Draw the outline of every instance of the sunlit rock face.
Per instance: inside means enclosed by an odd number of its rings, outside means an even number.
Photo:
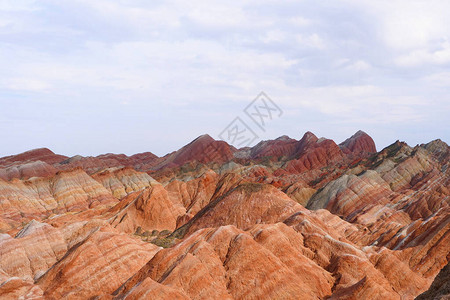
[[[160,158],[149,152],[128,156],[121,154],[106,154],[93,157],[67,157],[43,148],[0,159],[0,299],[404,299],[445,297],[450,247],[449,146],[440,139],[413,147],[398,141],[378,152],[371,137],[360,131],[339,144],[308,132],[299,140],[284,136],[239,149],[204,134],[180,149]]]
[[[376,152],[375,144],[373,140],[369,135],[364,132],[360,130],[352,136],[340,144],[339,145],[345,154],[352,153],[358,155],[368,156],[369,155]]]
[[[110,191],[115,198],[120,199],[133,192],[141,190],[145,188],[150,187],[158,183],[150,176],[146,173],[137,171],[130,167],[123,168],[108,168],[93,174],[92,177],[104,186],[108,190]]]

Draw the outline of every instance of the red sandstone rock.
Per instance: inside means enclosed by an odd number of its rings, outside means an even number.
[[[198,229],[208,227],[214,227],[226,225],[233,225],[241,229],[245,229],[252,225],[262,223],[273,223],[282,221],[296,212],[304,210],[304,208],[274,187],[270,185],[257,184],[253,183],[243,183],[228,192],[221,197],[217,198],[199,212],[186,226],[187,232],[191,233]]]
[[[178,226],[182,225],[191,218],[210,202],[215,192],[219,177],[215,172],[210,170],[206,172],[201,176],[195,179],[186,182],[177,180],[172,181],[165,187],[174,206],[179,207],[177,215],[182,218],[177,224]]]
[[[2,282],[0,286],[0,298],[5,299],[28,299],[39,300],[43,299],[43,291],[37,286],[33,284],[33,281],[29,280],[29,281],[21,279],[17,277],[12,277],[5,281],[0,280]]]
[[[450,280],[449,282],[450,274],[450,267],[448,263],[439,273],[434,280],[429,290],[424,293],[420,295],[415,299],[419,300],[434,299],[444,300],[450,298]]]
[[[238,150],[204,136],[162,159],[147,153],[131,156],[108,154],[88,159],[78,158],[61,165],[50,151],[42,150],[0,160],[7,163],[15,178],[10,181],[0,180],[0,290],[0,297],[7,299],[84,299],[89,298],[116,299],[274,299],[412,299],[428,289],[434,278],[450,259],[450,205],[448,165],[449,157],[448,147],[442,140],[414,147],[398,142],[369,157],[372,147],[368,137],[359,132],[338,147],[332,140],[319,139],[309,132],[299,141],[284,138],[263,142],[252,148]],[[53,175],[38,172],[39,167],[20,172],[14,171],[36,162],[42,157],[45,164],[68,169]],[[138,171],[161,168],[150,176]],[[69,170],[77,159],[83,162],[78,169]],[[153,245],[150,241],[169,248],[165,249]],[[310,211],[297,203],[306,204]],[[262,159],[271,156],[277,159]],[[155,230],[157,235],[149,236]]]
[[[387,197],[392,192],[386,182],[381,178],[377,172],[373,171],[367,171],[360,176],[352,175],[344,175],[336,180],[329,183],[319,192],[314,195],[309,201],[307,207],[313,209],[325,208],[338,215],[342,215],[348,217],[365,209],[368,205],[379,204],[386,204],[388,200]]]
[[[107,169],[97,173],[93,174],[92,177],[103,185],[106,189],[110,191],[114,197],[120,199],[133,192],[138,191],[151,186],[158,183],[151,177],[147,173],[139,172],[130,167],[114,169]]]
[[[0,206],[3,222],[9,223],[13,227],[17,227],[22,221],[26,222],[34,218],[40,219],[49,216],[53,213],[58,213],[72,211],[78,211],[101,206],[113,206],[118,201],[103,186],[88,175],[82,169],[74,169],[76,170],[60,172],[53,177],[45,178],[33,178],[29,180],[23,181],[17,179],[7,182],[0,180]]]
[[[12,237],[7,234],[2,234],[0,238],[0,269],[11,277],[19,277],[23,280],[33,280],[43,274],[65,254],[67,250],[67,245],[59,230],[45,223],[41,223],[33,220],[19,232],[15,238]]]
[[[363,131],[360,130],[354,134],[354,135],[347,139],[339,145],[345,154],[352,153],[358,155],[366,156],[372,153],[376,152],[375,144],[372,138]]]
[[[300,263],[293,266],[282,260],[268,248],[269,241],[264,240],[265,246],[260,245],[252,236],[239,230],[231,225],[214,229],[206,229],[196,232],[174,248],[161,251],[121,288],[116,293],[120,295],[132,290],[136,284],[149,278],[163,284],[176,289],[191,298],[236,299],[244,298],[253,299],[268,299],[275,298],[284,299],[295,298],[301,295],[306,299],[318,299],[319,295],[326,295],[330,290],[332,279],[327,273],[305,257],[301,256],[307,263],[300,269]],[[305,279],[310,275],[317,280]],[[321,279],[326,286],[320,286]],[[321,273],[314,273],[315,269]]]
[[[78,167],[80,167],[90,174],[98,172],[108,168],[121,167],[119,168],[128,167],[132,167],[137,170],[147,171],[149,169],[158,161],[158,157],[150,152],[146,152],[133,155],[129,157],[123,154],[111,154],[113,153],[104,154],[94,157],[90,156],[86,157],[79,156],[75,156],[65,160],[56,165],[57,169],[68,170]]]
[[[295,183],[289,186],[285,191],[286,194],[301,205],[306,206],[311,197],[315,194],[317,190],[313,188],[312,188],[305,182],[301,180],[300,180]]]
[[[55,154],[50,150],[46,148],[40,148],[32,150],[16,155],[9,156],[0,158],[0,167],[8,167],[14,164],[22,164],[30,162],[34,162],[39,161],[47,163],[51,165],[56,164],[68,158],[62,155]]]
[[[96,231],[89,236],[82,244],[72,247],[65,256],[42,276],[37,283],[44,292],[44,297],[52,299],[87,299],[98,295],[111,293],[116,289],[128,278],[140,269],[158,251],[158,247],[132,238],[127,235],[101,231]]]
[[[290,138],[286,136],[282,136],[274,140],[263,141],[252,147],[249,154],[249,158],[253,159],[257,159],[265,157],[270,157],[277,158],[285,156],[286,157],[290,157],[294,154],[297,149],[298,145],[298,141]]]
[[[300,173],[315,169],[319,169],[324,166],[331,165],[344,160],[344,155],[338,145],[331,140],[327,139],[318,139],[315,135],[308,131],[299,142],[296,151],[294,155],[296,159],[288,161],[284,167],[285,170],[290,173]]]
[[[208,135],[202,135],[190,143],[179,150],[167,155],[161,159],[163,160],[155,166],[156,169],[160,169],[166,167],[172,167],[181,166],[189,162],[196,161],[202,163],[216,162],[221,163],[228,161],[233,157],[234,148],[225,142],[215,140]]]
[[[40,161],[34,161],[36,162],[31,162],[23,164],[15,165],[6,168],[0,169],[0,178],[8,181],[15,178],[22,179],[28,179],[32,177],[49,177],[55,175],[58,171],[57,169],[47,163]]]
[[[141,229],[149,231],[154,230],[168,230],[172,231],[175,229],[177,217],[174,213],[173,205],[169,198],[167,191],[159,184],[156,184],[151,187],[145,189],[131,194],[123,199],[114,207],[109,211],[114,215],[110,217],[111,219],[111,225],[123,232],[130,233],[134,233],[139,226]]]

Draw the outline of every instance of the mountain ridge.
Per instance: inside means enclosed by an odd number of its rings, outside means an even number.
[[[361,130],[340,144],[307,131],[300,140],[283,136],[274,140],[262,141],[252,147],[237,149],[208,135],[202,135],[180,149],[161,157],[146,152],[130,156],[112,153],[91,157],[57,155],[48,149],[38,149],[0,159],[4,167],[0,168],[0,298],[126,299],[147,298],[201,299],[280,298],[323,299],[412,299],[429,289],[435,277],[448,263],[450,256],[450,204],[449,145],[439,140],[414,146],[398,141],[377,152],[372,139]]]

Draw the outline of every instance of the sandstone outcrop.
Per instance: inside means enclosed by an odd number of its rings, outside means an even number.
[[[71,171],[60,172],[53,177],[46,177],[34,178],[24,181],[16,179],[8,182],[0,180],[0,206],[3,222],[7,223],[12,227],[16,227],[23,221],[27,222],[34,218],[40,219],[49,216],[54,213],[74,211],[78,211],[99,206],[113,206],[117,201],[106,188],[80,169],[75,169]]]
[[[138,191],[159,183],[150,176],[147,173],[139,172],[130,167],[116,169],[114,168],[109,168],[97,173],[93,174],[92,177],[104,186],[108,190],[110,191],[115,198],[120,199],[133,192]]]
[[[5,168],[0,169],[0,179],[7,181],[9,181],[15,178],[20,179],[28,179],[32,177],[49,177],[55,175],[58,171],[57,169],[47,163],[40,161],[35,161],[33,162],[25,163],[23,164],[15,165]]]
[[[450,267],[448,263],[439,273],[434,280],[432,284],[428,290],[414,299],[418,300],[424,300],[431,299],[442,300],[450,298]]]
[[[24,163],[40,161],[52,165],[60,162],[68,158],[65,156],[56,154],[50,150],[46,148],[39,148],[22,153],[17,155],[13,155],[1,158],[0,159],[0,167],[6,167],[10,166],[14,164],[24,164]]]
[[[339,145],[343,152],[347,154],[351,153],[362,156],[367,156],[371,154],[376,152],[375,144],[372,138],[367,134],[360,130],[352,136],[340,144]]]
[[[339,145],[308,132],[299,141],[285,136],[238,150],[205,134],[179,150],[160,158],[148,152],[135,155],[107,154],[91,157],[67,157],[55,154],[47,149],[39,149],[0,159],[0,298],[5,299],[381,299],[412,299],[425,292],[422,297],[447,297],[448,287],[445,282],[450,256],[450,205],[449,146],[440,139],[413,147],[398,141],[376,153],[372,138],[360,131]]]
[[[111,154],[113,153],[104,154],[94,157],[90,156],[84,157],[78,155],[67,159],[55,165],[58,169],[67,170],[80,167],[88,173],[90,174],[101,171],[108,168],[116,168],[131,167],[137,170],[146,171],[150,169],[158,160],[157,156],[150,152],[146,152],[128,156],[121,154]]]
[[[285,157],[290,157],[295,154],[299,142],[286,136],[282,136],[274,140],[263,141],[251,148],[247,157],[253,159],[258,159],[266,157],[276,158]]]
[[[328,165],[332,165],[336,163],[344,160],[344,155],[340,148],[334,141],[327,139],[318,139],[312,132],[306,132],[298,144],[294,155],[295,159],[289,160],[284,167],[285,170],[290,173],[300,173],[315,169],[319,169]]]
[[[163,157],[160,162],[153,167],[155,169],[160,169],[181,166],[189,162],[197,162],[205,164],[210,162],[223,163],[228,161],[233,157],[234,147],[230,146],[226,142],[214,140],[210,135],[203,135],[192,141],[192,142],[178,150]]]
[[[151,187],[145,189],[141,191],[135,192],[125,197],[115,206],[108,212],[114,215],[111,218],[111,225],[122,232],[133,233],[140,227],[143,231],[162,230],[168,230],[173,231],[176,227],[177,216],[174,212],[173,205],[166,190],[160,184],[156,184]]]
[[[180,228],[180,232],[187,233],[191,233],[201,228],[212,227],[216,227],[226,225],[233,225],[241,229],[245,229],[255,224],[264,223],[275,223],[283,220],[298,211],[304,210],[304,208],[274,187],[270,185],[251,183],[242,183],[222,196],[218,197],[205,207],[184,226]]]
[[[116,289],[128,278],[140,269],[160,249],[152,244],[146,243],[123,234],[119,234],[107,231],[97,230],[88,236],[88,238],[81,243],[74,246],[67,252],[63,259],[59,260],[56,264],[37,280],[37,284],[44,292],[44,297],[48,299],[86,299],[104,294],[110,294]],[[95,258],[94,262],[91,258]]]

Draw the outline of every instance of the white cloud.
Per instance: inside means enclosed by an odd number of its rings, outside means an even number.
[[[33,78],[14,78],[6,80],[3,84],[1,82],[0,84],[3,88],[13,90],[19,91],[23,91],[42,92],[47,90],[51,87],[49,83],[41,80],[37,80]]]
[[[304,27],[310,25],[312,25],[312,20],[306,18],[301,16],[297,16],[295,17],[289,18],[289,23],[297,27]]]
[[[348,70],[360,72],[361,71],[366,71],[370,69],[371,67],[372,66],[368,63],[362,60],[358,60],[353,63],[349,65],[346,67]]]
[[[405,50],[423,47],[436,40],[442,39],[450,34],[450,29],[447,25],[450,14],[450,2],[442,0],[432,0],[428,1],[412,0],[403,0],[391,1],[387,0],[375,1],[366,0],[362,1],[349,0],[349,2],[375,17],[375,25],[381,39],[385,41],[388,46],[398,50]]]
[[[271,30],[267,32],[262,39],[263,42],[266,43],[281,42],[285,41],[287,36],[286,33],[280,30]]]
[[[432,51],[425,49],[415,50],[399,57],[395,60],[398,65],[408,67],[418,66],[426,64],[430,65],[444,65],[450,63],[450,42],[446,41],[440,44],[439,49]]]
[[[369,63],[363,60],[352,60],[348,58],[340,58],[333,62],[332,66],[338,69],[344,69],[353,72],[358,72],[367,71],[371,69],[372,67]]]
[[[66,1],[47,0],[38,2],[6,1],[0,2],[0,105],[16,94],[38,101],[85,101],[92,104],[98,101],[117,103],[124,112],[140,104],[143,111],[163,110],[168,105],[173,111],[161,111],[156,118],[172,132],[179,130],[194,131],[177,123],[191,124],[209,116],[214,113],[217,117],[207,126],[221,126],[228,121],[222,111],[217,112],[217,106],[237,112],[260,91],[264,90],[285,108],[294,111],[306,110],[330,128],[336,123],[377,124],[417,122],[418,126],[426,127],[436,119],[436,112],[448,98],[445,88],[449,86],[450,28],[445,24],[449,18],[450,5],[443,1],[374,1],[346,0],[338,4],[325,3],[315,4],[299,1],[269,1],[263,3],[253,0],[236,3],[173,0],[165,2],[88,0]],[[197,119],[191,118],[186,122],[182,109],[195,108]],[[288,127],[297,127],[304,121],[299,117],[292,120]],[[134,115],[127,124],[135,122]]]
[[[326,45],[325,41],[316,33],[312,33],[305,36],[306,35],[297,34],[295,40],[301,45],[307,46],[308,47],[315,48],[321,50],[325,49]]]
[[[37,10],[36,0],[19,0],[21,1],[13,0],[2,0],[0,3],[0,12],[11,12],[28,11],[32,11]]]
[[[229,5],[218,3],[211,5],[210,3],[206,3],[202,1],[197,1],[191,2],[190,0],[187,11],[187,16],[193,21],[199,24],[208,28],[223,28],[236,27],[246,22],[246,17],[241,9],[238,5]]]
[[[445,71],[447,72],[440,72],[425,76],[422,80],[423,80],[424,84],[435,86],[448,88],[450,85],[450,71]]]

